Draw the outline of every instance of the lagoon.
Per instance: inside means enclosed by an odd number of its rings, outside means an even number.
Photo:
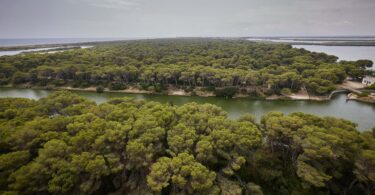
[[[346,101],[346,93],[337,94],[329,101],[318,101],[274,100],[257,100],[245,98],[229,99],[213,97],[181,96],[156,95],[144,94],[109,93],[103,93],[99,94],[94,92],[80,91],[74,91],[74,93],[87,98],[98,103],[102,103],[112,98],[121,97],[128,97],[164,103],[171,103],[175,105],[180,105],[191,102],[196,102],[201,104],[208,103],[222,107],[228,114],[229,118],[237,118],[245,113],[249,113],[254,114],[257,118],[259,120],[261,116],[271,111],[280,111],[286,114],[294,112],[301,112],[319,115],[322,116],[329,116],[347,119],[357,123],[359,130],[368,130],[375,127],[375,105],[353,101]],[[11,97],[39,99],[45,97],[54,91],[36,89],[0,88],[0,98]]]
[[[371,60],[375,63],[375,46],[334,46],[314,45],[293,45],[294,48],[303,48],[310,51],[319,52],[323,52],[328,54],[337,56],[340,60],[354,61],[362,59],[367,59]],[[372,69],[375,70],[375,66],[373,65]]]

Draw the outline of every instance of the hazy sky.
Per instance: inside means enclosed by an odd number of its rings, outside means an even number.
[[[0,0],[0,38],[83,37],[170,37],[183,36],[318,36],[323,35],[327,36],[342,35],[375,35],[375,0]]]

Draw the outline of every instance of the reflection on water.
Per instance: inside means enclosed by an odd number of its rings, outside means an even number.
[[[330,101],[316,102],[318,101],[292,101],[278,100],[268,101],[264,100],[238,99],[228,99],[212,97],[193,97],[175,96],[159,95],[137,94],[111,93],[104,93],[100,94],[93,92],[88,92],[76,91],[75,93],[94,101],[98,103],[102,103],[112,98],[119,97],[132,97],[137,99],[141,99],[166,103],[172,102],[175,105],[181,105],[190,102],[196,102],[201,104],[206,103],[210,103],[222,107],[228,114],[230,118],[236,118],[245,113],[252,113],[259,119],[263,115],[271,111],[280,111],[287,114],[294,112],[301,112],[315,114],[323,116],[330,116],[347,119],[357,123],[360,130],[370,129],[375,126],[375,105],[371,104],[362,103],[354,101],[346,101],[346,94],[338,94]],[[29,89],[0,88],[0,97],[17,97],[37,99],[48,96],[47,95],[53,91]]]

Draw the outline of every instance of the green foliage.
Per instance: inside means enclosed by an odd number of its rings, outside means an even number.
[[[375,84],[373,84],[369,86],[366,86],[366,89],[371,89],[375,90]]]
[[[367,67],[371,67],[373,63],[372,61],[368,60],[360,60],[353,62],[349,62],[345,61],[341,62],[344,68],[346,73],[354,80],[360,81],[361,82],[363,77],[367,74],[368,74]]]
[[[361,137],[360,133],[355,130],[355,125],[348,121],[327,117],[321,118],[311,115],[296,113],[286,116],[281,113],[271,113],[263,117],[262,122],[267,139],[268,149],[273,153],[277,153],[277,157],[279,161],[284,162],[283,169],[279,170],[285,174],[291,174],[290,179],[297,177],[302,181],[304,186],[308,186],[310,189],[317,188],[326,188],[330,190],[334,193],[343,193],[343,190],[351,190],[353,186],[349,185],[358,178],[353,178],[352,173],[354,171],[353,167],[358,160],[358,154],[365,149],[362,144],[365,143]]]
[[[358,60],[354,63],[358,66],[364,68],[368,68],[372,67],[373,63],[371,60]]]
[[[306,86],[309,91],[314,94],[321,95],[322,95],[326,94],[335,89],[334,85],[335,84],[328,80],[324,80],[319,78],[310,78],[305,81],[306,82]]]
[[[111,83],[109,87],[110,90],[123,90],[127,88],[127,87],[124,83],[118,82],[113,82],[115,83]]]
[[[209,86],[205,88],[206,91],[213,92],[216,90],[215,86]]]
[[[96,92],[99,93],[103,93],[104,91],[104,87],[103,86],[100,86],[96,87]]]
[[[283,88],[280,92],[281,94],[286,96],[291,95],[292,92],[291,91],[289,88]]]
[[[357,93],[358,97],[367,97],[371,94],[367,92],[363,92],[358,94]]]
[[[28,84],[44,86],[70,86],[83,88],[93,86],[107,86],[112,90],[122,90],[130,86],[135,86],[147,90],[152,90],[160,92],[171,86],[205,89],[213,92],[216,88],[233,87],[237,89],[254,88],[268,89],[269,94],[279,93],[281,89],[289,89],[296,92],[305,86],[313,94],[326,94],[334,89],[334,84],[343,82],[347,75],[359,80],[366,74],[366,67],[370,65],[371,61],[365,60],[354,62],[336,62],[337,57],[308,51],[303,49],[296,49],[284,44],[266,44],[240,40],[206,39],[159,39],[153,40],[126,41],[114,43],[100,44],[89,50],[72,50],[50,54],[27,54],[20,56],[0,56],[0,85],[13,84]]]
[[[264,194],[371,194],[375,185],[375,138],[373,132],[358,132],[354,123],[346,120],[300,113],[294,113],[287,115],[277,112],[272,112],[262,117],[261,124],[256,124],[254,115],[246,114],[236,120],[228,119],[226,113],[219,107],[208,104],[189,103],[182,106],[176,106],[130,99],[114,99],[99,105],[66,91],[58,91],[41,100],[13,99],[8,98],[0,100],[0,192],[6,194],[138,194]]]
[[[29,78],[29,75],[26,73],[20,72],[16,72],[13,76],[13,83],[15,84],[19,84],[28,82]]]
[[[147,182],[151,189],[157,192],[159,192],[164,188],[171,184],[175,192],[181,191],[190,194],[197,192],[206,190],[212,187],[216,176],[214,172],[208,170],[206,167],[195,160],[194,156],[190,155],[186,153],[180,153],[178,156],[171,158],[164,157],[160,158],[157,162],[152,165],[150,173],[147,178]]]
[[[160,84],[156,84],[154,87],[155,92],[158,92],[159,93],[166,89],[166,87],[165,86]]]
[[[237,89],[234,87],[227,87],[220,89],[216,89],[215,92],[214,92],[217,97],[219,97],[232,98],[236,93]]]

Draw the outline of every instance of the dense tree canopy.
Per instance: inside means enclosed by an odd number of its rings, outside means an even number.
[[[92,86],[103,86],[113,90],[120,90],[132,86],[159,92],[171,86],[175,86],[189,90],[196,88],[219,88],[218,95],[223,94],[220,88],[227,87],[231,90],[235,89],[239,92],[266,95],[278,93],[285,88],[296,92],[302,87],[307,89],[310,93],[319,95],[326,94],[335,89],[334,84],[341,83],[348,75],[359,80],[365,73],[365,69],[373,62],[366,60],[361,60],[357,62],[337,62],[337,57],[321,53],[310,52],[303,49],[297,49],[285,44],[272,44],[258,43],[242,40],[204,39],[158,39],[152,40],[128,41],[109,44],[99,45],[89,49],[79,49],[50,54],[32,54],[0,57],[0,85],[12,84],[16,85],[25,84],[50,87],[59,86],[85,87]]]
[[[298,113],[287,115],[277,112],[272,112],[262,117],[261,122],[257,124],[253,115],[247,114],[236,120],[228,119],[226,114],[221,108],[208,104],[190,103],[180,106],[130,99],[113,99],[106,103],[98,105],[86,99],[68,92],[60,91],[39,100],[9,98],[0,100],[0,193],[11,194],[152,194],[325,194],[372,194],[375,189],[375,131],[360,133],[352,122],[329,117],[320,117],[308,114]]]

